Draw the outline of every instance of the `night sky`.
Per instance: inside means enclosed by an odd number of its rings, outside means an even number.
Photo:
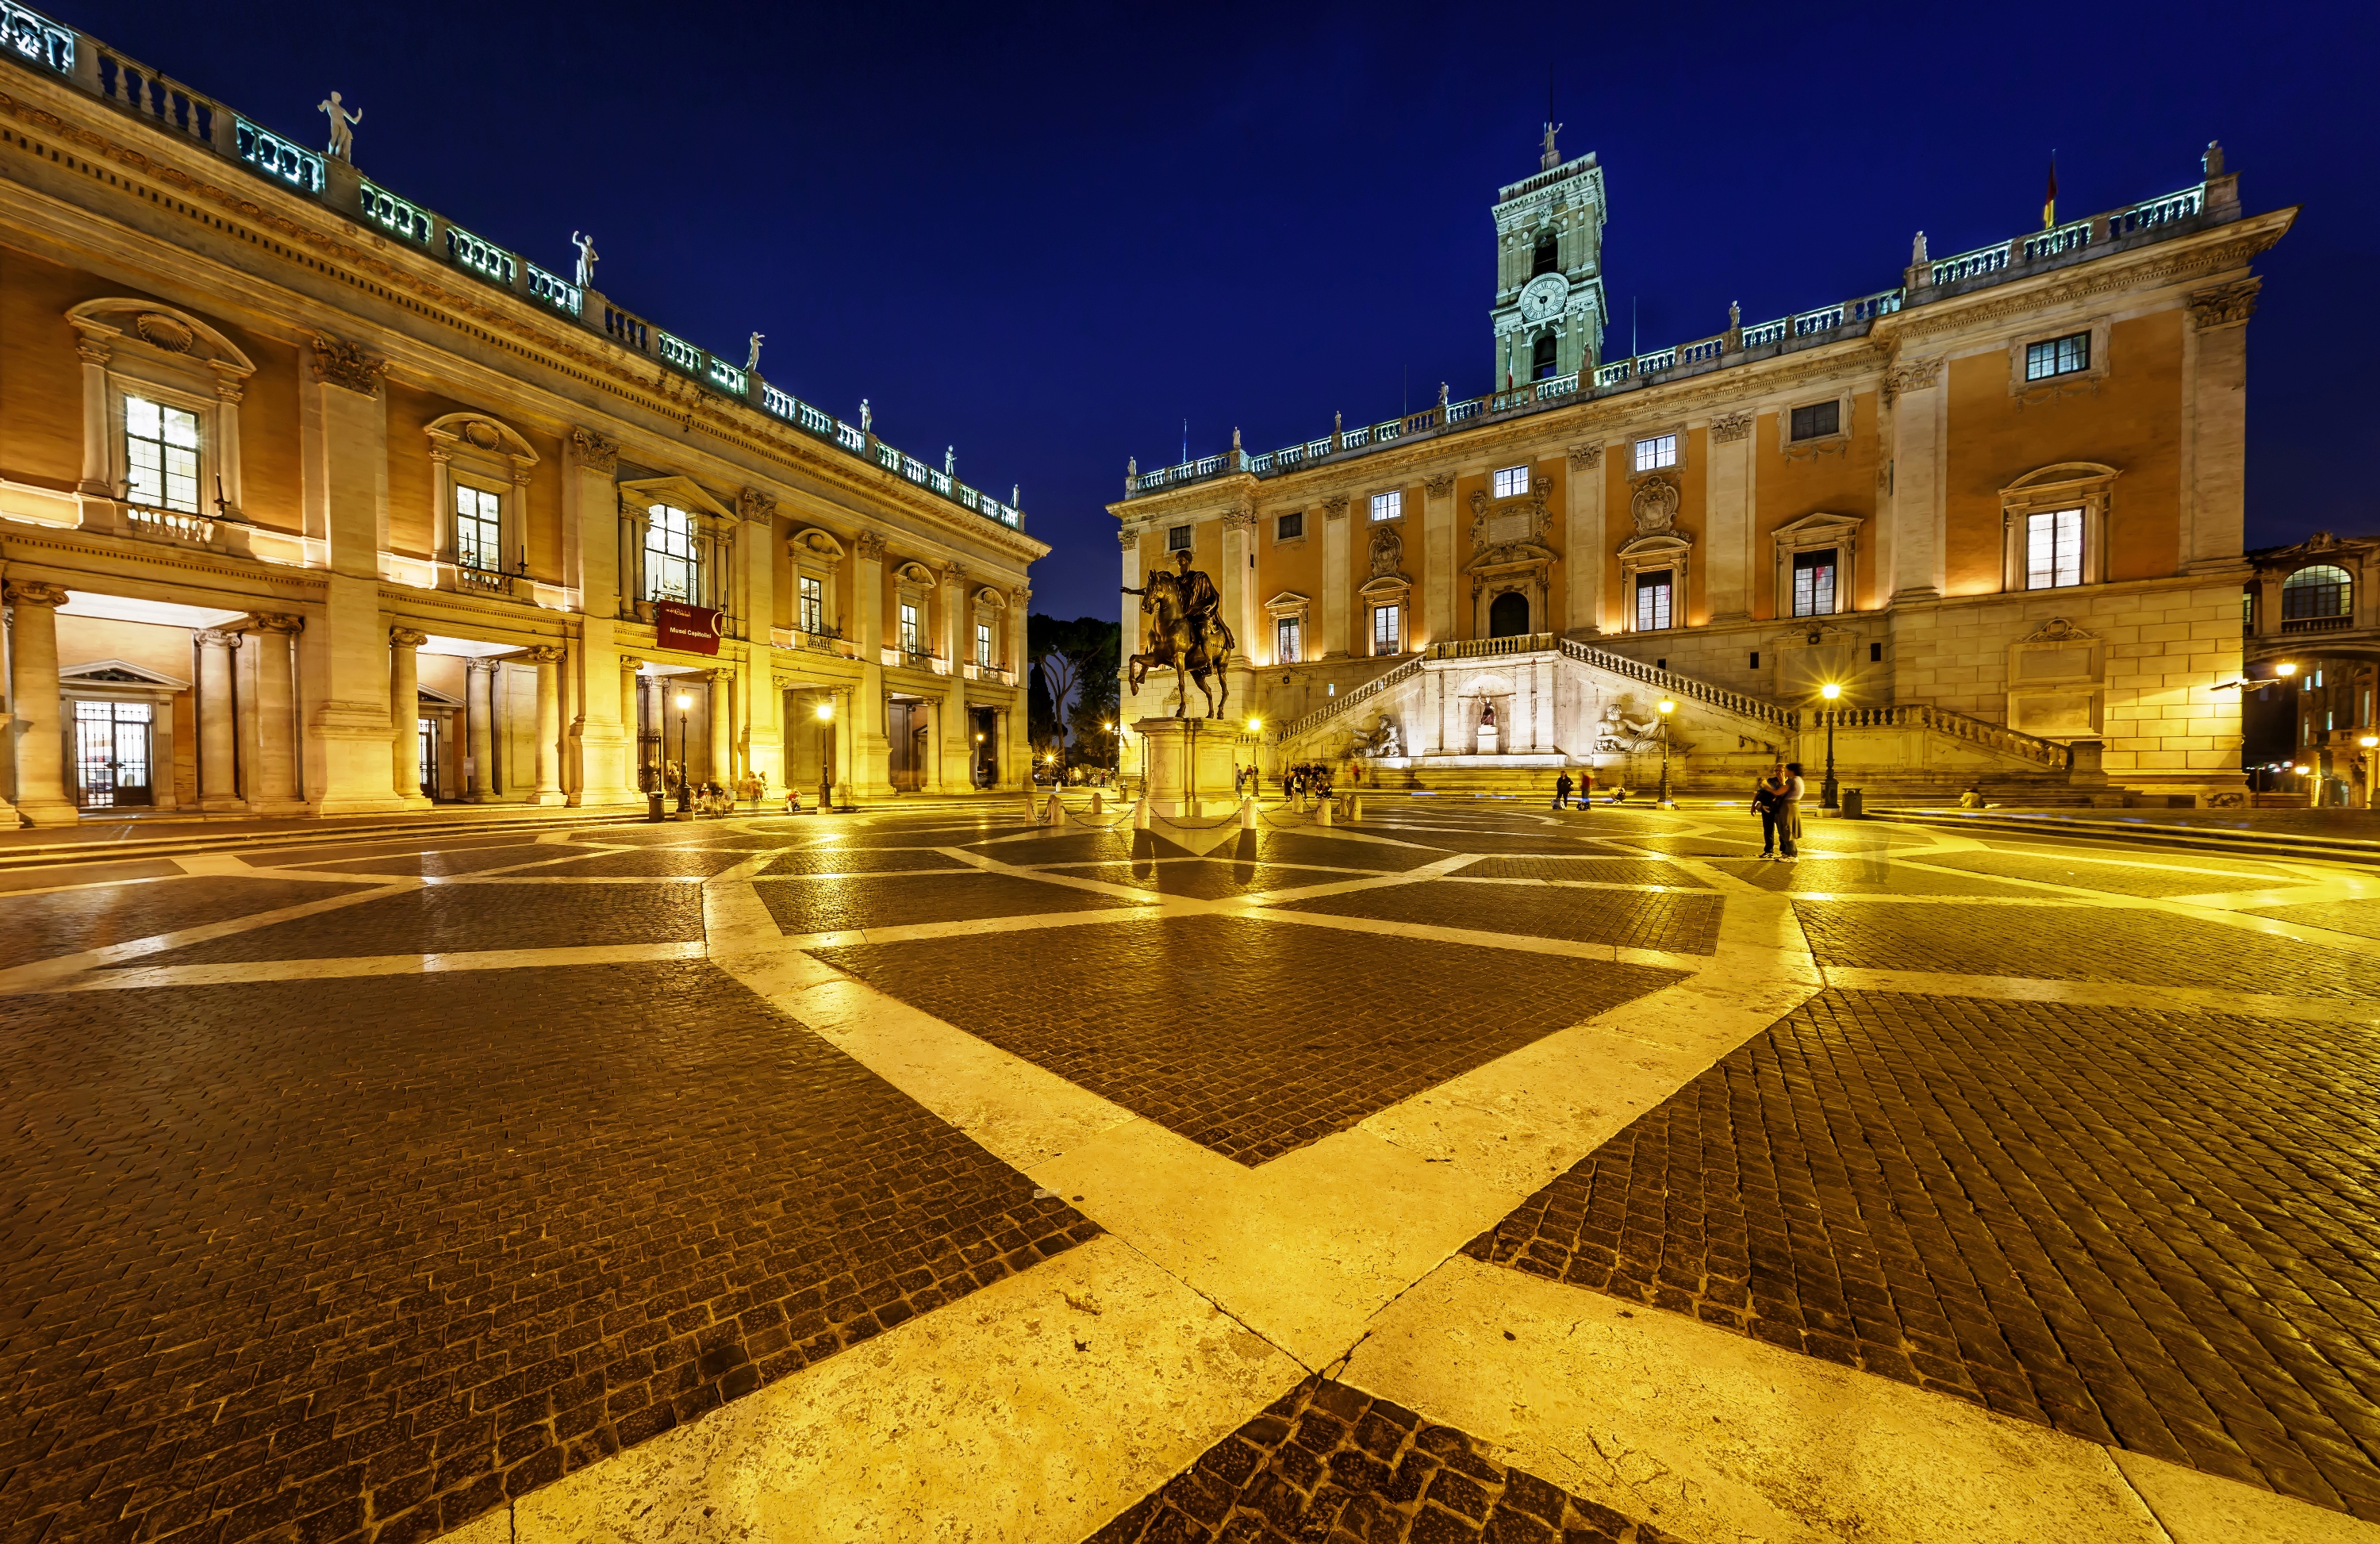
[[[625,308],[740,363],[747,333],[763,331],[769,380],[849,419],[866,396],[884,439],[1002,496],[1020,482],[1029,531],[1057,549],[1034,570],[1037,611],[1115,614],[1113,521],[1126,456],[1160,466],[1224,447],[1235,424],[1257,452],[1429,402],[1443,380],[1460,398],[1489,388],[1494,189],[1534,172],[1549,70],[1563,155],[1599,152],[1609,188],[1607,359],[1628,353],[1631,306],[1646,349],[1715,333],[1737,299],[1748,322],[1893,286],[1918,227],[1939,257],[2034,228],[2054,147],[2065,219],[2195,184],[2204,142],[2222,140],[2251,212],[2303,203],[2298,228],[2260,263],[2267,284],[2251,335],[2249,544],[2376,529],[2374,372],[2380,8],[2363,5],[1739,6],[995,7],[466,5],[46,0],[42,8],[273,128],[319,141],[329,89],[363,109],[356,161],[370,177],[564,274],[574,226],[597,237],[600,287]]]

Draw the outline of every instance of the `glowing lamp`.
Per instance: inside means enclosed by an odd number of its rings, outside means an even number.
[[[675,705],[681,712],[690,710],[692,703],[691,694],[680,693],[675,697]]]
[[[2286,678],[2296,674],[2298,667],[2294,662],[2283,662],[2275,665],[2277,675]]]
[[[832,701],[821,701],[817,706],[815,711],[816,717],[821,721],[831,721],[834,715]]]
[[[1674,712],[1676,706],[1675,700],[1665,699],[1659,702],[1658,711],[1665,715]]]
[[[1252,734],[1260,732],[1262,722],[1260,718],[1252,718],[1247,721],[1247,731]]]
[[[1821,687],[1821,694],[1823,698],[1830,701],[1834,700],[1840,698],[1841,691],[1840,685],[1829,681]]]

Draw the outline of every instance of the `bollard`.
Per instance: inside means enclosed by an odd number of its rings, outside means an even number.
[[[1327,826],[1333,826],[1333,806],[1330,798],[1326,796],[1318,798],[1316,808],[1315,818],[1317,825]]]
[[[1097,818],[1102,815],[1102,796],[1099,790],[1094,789],[1091,794],[1089,813],[1091,817]]]
[[[1067,824],[1068,817],[1067,812],[1057,793],[1053,791],[1049,796],[1041,823],[1051,828],[1062,827]]]
[[[1243,798],[1240,812],[1241,829],[1252,831],[1258,829],[1258,818],[1257,803],[1254,796]]]
[[[1350,796],[1347,818],[1351,823],[1360,822],[1363,818],[1363,801],[1360,794]]]
[[[1145,795],[1135,804],[1133,815],[1133,828],[1137,831],[1146,831],[1151,829],[1152,814],[1148,800]]]

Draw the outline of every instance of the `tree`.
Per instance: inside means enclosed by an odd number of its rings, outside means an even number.
[[[1120,624],[1085,617],[1075,625],[1083,631],[1075,657],[1077,691],[1068,720],[1078,751],[1101,765],[1115,766],[1116,730],[1112,728],[1119,711],[1122,629]]]
[[[1032,701],[1038,702],[1045,693],[1050,705],[1049,736],[1051,740],[1063,744],[1063,723],[1073,724],[1076,748],[1088,747],[1080,706],[1086,696],[1104,705],[1105,716],[1087,720],[1093,730],[1112,717],[1116,701],[1115,674],[1120,660],[1121,625],[1091,615],[1064,621],[1036,614],[1028,617],[1027,652],[1032,668]]]
[[[1045,747],[1056,741],[1063,734],[1056,706],[1050,693],[1044,675],[1038,667],[1028,671],[1027,728],[1029,740],[1038,758]],[[1044,619],[1035,616],[1030,623],[1037,626]]]

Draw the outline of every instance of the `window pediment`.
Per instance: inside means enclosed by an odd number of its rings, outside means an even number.
[[[932,588],[938,581],[932,570],[920,562],[911,560],[901,564],[894,570],[896,577],[904,584],[929,589]]]
[[[492,416],[475,413],[447,414],[426,426],[425,431],[436,449],[476,456],[492,463],[504,463],[512,470],[525,471],[541,459],[539,454],[518,432]]]
[[[1274,617],[1302,617],[1309,611],[1311,602],[1308,597],[1293,591],[1284,591],[1264,603],[1266,611]]]
[[[797,554],[829,565],[841,562],[847,554],[846,546],[830,532],[819,528],[811,527],[799,531],[790,539],[788,545]]]
[[[60,669],[57,675],[61,687],[79,685],[143,687],[176,692],[188,689],[191,683],[127,661],[111,658]]]
[[[67,318],[87,342],[105,348],[122,343],[153,358],[203,368],[236,382],[254,373],[255,363],[218,330],[192,314],[154,301],[127,298],[110,298],[83,302],[68,310]]]
[[[733,522],[735,518],[735,513],[691,479],[675,475],[623,481],[616,485],[625,505],[639,511],[653,504],[664,504],[721,521]]]

